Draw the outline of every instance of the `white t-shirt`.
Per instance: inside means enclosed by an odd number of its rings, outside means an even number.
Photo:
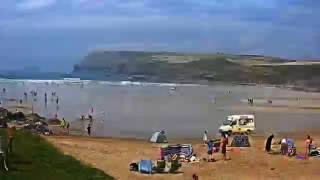
[[[207,134],[205,132],[203,135],[203,141],[207,141],[208,139]]]
[[[281,144],[286,144],[287,142],[287,140],[285,138],[281,140]]]

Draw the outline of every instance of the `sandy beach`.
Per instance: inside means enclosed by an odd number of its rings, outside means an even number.
[[[42,136],[64,153],[72,156],[85,163],[100,169],[118,179],[191,179],[192,175],[196,174],[202,179],[317,179],[320,175],[319,169],[320,165],[320,158],[312,157],[307,160],[298,160],[294,157],[267,154],[264,150],[265,141],[269,133],[275,133],[275,141],[286,136],[295,140],[298,153],[304,151],[303,146],[306,134],[310,133],[314,139],[315,145],[320,145],[320,131],[317,125],[317,118],[320,113],[320,102],[316,93],[285,91],[281,89],[275,89],[274,96],[262,95],[262,91],[258,93],[256,88],[248,87],[248,92],[240,87],[234,87],[232,94],[225,94],[225,87],[216,87],[215,91],[218,95],[213,103],[208,98],[212,93],[205,87],[180,88],[176,94],[168,94],[168,88],[149,87],[145,89],[136,87],[99,87],[101,91],[98,96],[94,96],[93,92],[97,87],[93,86],[85,90],[67,86],[60,86],[60,93],[67,99],[61,102],[61,108],[71,123],[71,136],[66,136],[66,131],[54,126],[54,136]],[[156,130],[163,128],[167,131],[170,144],[192,144],[195,153],[200,159],[207,158],[207,147],[202,143],[201,138],[204,128],[208,129],[210,138],[214,136],[224,117],[233,113],[250,113],[255,114],[257,134],[250,136],[251,148],[229,148],[228,156],[232,159],[228,161],[222,161],[220,152],[213,155],[217,162],[202,161],[195,163],[184,163],[178,174],[165,174],[143,175],[129,171],[129,164],[144,159],[158,160],[160,151],[160,145],[149,143],[147,138]],[[106,103],[110,110],[104,120],[100,118],[98,112],[94,115],[96,126],[93,130],[93,137],[75,136],[79,134],[85,135],[85,128],[80,128],[79,121],[73,119],[75,110],[92,97],[95,102],[99,102],[99,108],[104,108]],[[33,108],[28,104],[11,103],[5,107],[13,113],[17,110],[29,114]],[[87,97],[79,101],[68,101],[68,94],[73,91],[78,92],[79,97]],[[38,101],[34,110],[42,115],[43,105]],[[254,103],[251,107],[244,98],[250,95],[254,97]],[[279,145],[274,145],[273,150],[279,150]],[[107,89],[111,94],[103,92]],[[73,133],[82,129],[83,132]],[[120,138],[124,136],[133,138]],[[124,99],[119,102],[119,97]],[[56,108],[51,103],[51,108]],[[125,134],[128,130],[131,133]],[[267,102],[272,99],[272,103]]]
[[[311,157],[307,160],[298,160],[294,157],[290,157],[278,155],[273,155],[269,154],[264,151],[264,145],[266,137],[254,135],[250,138],[252,147],[240,149],[238,148],[227,148],[232,150],[227,153],[231,160],[222,162],[220,153],[214,154],[214,158],[219,161],[213,162],[200,161],[199,163],[183,163],[183,168],[179,171],[182,173],[172,175],[167,174],[142,175],[128,171],[130,162],[137,161],[141,159],[149,159],[156,160],[159,155],[159,145],[150,143],[146,140],[107,138],[81,137],[73,136],[53,136],[45,137],[48,141],[52,143],[64,153],[72,156],[84,162],[100,169],[118,179],[191,179],[192,174],[197,174],[200,179],[269,179],[317,179],[320,175],[319,169],[320,163],[320,159],[316,157]],[[171,143],[191,143],[197,156],[201,158],[207,157],[206,153],[207,147],[201,143],[200,137],[199,140],[185,139],[171,141]],[[288,134],[276,135],[275,140],[287,135],[296,141],[297,148],[297,152],[303,152],[304,133],[292,133]],[[313,137],[316,145],[319,143],[320,135],[319,131],[313,131]],[[275,149],[279,148],[276,144],[271,147]]]

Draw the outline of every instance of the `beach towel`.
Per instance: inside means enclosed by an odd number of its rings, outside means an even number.
[[[152,161],[150,160],[141,160],[139,163],[139,171],[140,173],[151,174],[152,172]]]
[[[233,138],[231,145],[233,147],[250,147],[249,137],[246,135],[235,135]]]
[[[188,158],[192,156],[193,152],[193,150],[192,145],[188,144],[179,144],[175,145],[170,145],[166,147],[162,147],[161,150],[161,159],[169,159],[176,155],[179,157],[183,157]]]
[[[296,158],[296,159],[300,160],[304,160],[308,158],[308,157],[305,156],[300,154],[301,155],[297,155]]]

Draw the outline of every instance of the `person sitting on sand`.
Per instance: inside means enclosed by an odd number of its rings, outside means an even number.
[[[271,150],[272,138],[273,140],[274,136],[272,133],[268,138],[266,142],[265,149],[267,152],[270,152]]]
[[[312,144],[312,139],[310,135],[307,135],[307,138],[305,142],[305,157],[308,157],[309,156]]]
[[[203,135],[203,138],[202,139],[204,144],[207,144],[208,141],[207,132],[206,130]]]

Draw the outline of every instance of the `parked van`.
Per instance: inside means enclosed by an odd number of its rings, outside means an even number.
[[[240,134],[245,133],[249,134],[255,131],[255,126],[254,115],[229,115],[231,116],[227,116],[227,118],[220,127],[219,130],[220,133],[236,134]]]

